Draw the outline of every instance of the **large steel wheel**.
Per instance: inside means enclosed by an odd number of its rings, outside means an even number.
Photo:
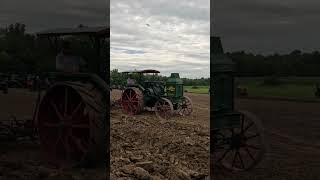
[[[155,112],[157,117],[161,119],[169,119],[173,114],[173,105],[169,99],[163,98],[161,98],[156,102],[155,107]]]
[[[241,124],[240,128],[235,128],[223,130],[219,130],[219,133],[216,133],[216,143],[218,143],[214,145],[214,161],[219,165],[221,165],[225,168],[234,171],[244,171],[249,170],[257,165],[262,159],[265,153],[266,149],[266,142],[265,144],[263,129],[260,120],[256,116],[249,112],[245,111],[241,111]]]
[[[129,115],[135,115],[141,112],[143,108],[143,94],[140,89],[132,87],[125,89],[122,94],[121,101],[121,105],[124,112]]]
[[[183,100],[179,103],[177,110],[178,114],[183,116],[187,116],[191,114],[193,110],[193,105],[192,101],[189,97],[185,96],[184,96]]]
[[[106,150],[107,138],[106,136],[107,132],[105,115],[107,111],[102,93],[97,90],[90,84],[77,84],[69,82],[71,83],[57,83],[49,89],[41,101],[40,104],[37,116],[37,122],[40,140],[43,151],[49,161],[50,162],[60,167],[88,166],[92,166],[97,164],[106,162],[107,153]]]

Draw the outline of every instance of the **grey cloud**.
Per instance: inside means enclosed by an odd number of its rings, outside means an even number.
[[[211,23],[213,27],[211,31],[212,35],[217,35],[222,36],[225,47],[227,51],[244,50],[256,53],[265,53],[267,54],[277,52],[283,53],[291,51],[295,49],[302,49],[307,51],[311,51],[318,47],[320,39],[318,34],[320,27],[317,22],[320,17],[320,2],[313,0],[306,1],[290,0],[277,1],[275,0],[258,0],[244,0],[242,1],[230,0],[224,1],[214,1]]]
[[[172,72],[179,71],[185,75],[192,77],[209,76],[209,69],[207,68],[209,64],[210,45],[209,38],[210,30],[209,11],[209,0],[195,1],[187,0],[173,1],[166,0],[158,1],[151,1],[143,0],[139,1],[117,0],[111,1],[111,44],[111,59],[111,68],[117,68],[120,70],[151,68],[160,69],[166,76]],[[145,52],[143,53],[132,53],[118,49],[129,49],[135,52]]]
[[[73,27],[79,24],[85,24],[90,26],[94,26],[103,25],[109,24],[109,0],[91,0],[89,4],[87,0],[58,0],[54,1],[44,0],[31,0],[27,1],[9,0],[2,0],[0,8],[0,15],[3,16],[4,15],[8,18],[0,18],[0,26],[5,26],[17,22],[25,23],[27,26],[27,30],[31,32],[42,30],[46,28],[67,27]]]

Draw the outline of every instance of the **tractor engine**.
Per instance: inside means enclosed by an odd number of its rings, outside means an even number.
[[[171,73],[171,75],[169,79],[167,80],[166,85],[166,92],[167,96],[174,98],[178,98],[183,97],[183,83],[182,79],[180,79],[179,73]]]
[[[144,93],[144,97],[143,97],[145,104],[145,106],[149,107],[153,107],[156,102],[159,98],[160,97],[164,95],[165,93],[164,87],[164,83],[163,82],[153,81],[146,81],[144,84],[145,89],[143,95]]]
[[[145,92],[147,92],[146,94],[150,95],[151,96],[155,96],[160,97],[158,96],[163,96],[165,92],[164,89],[164,83],[160,82],[145,82]]]

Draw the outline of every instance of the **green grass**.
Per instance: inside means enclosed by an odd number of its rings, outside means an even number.
[[[191,87],[193,86],[184,86],[184,90],[187,90],[187,92],[192,93],[204,94],[208,94],[209,88],[209,86],[196,86],[199,88],[195,89]]]
[[[287,78],[281,78],[280,80],[284,82],[284,83],[278,86],[273,86],[263,85],[263,82],[264,78],[238,78],[237,80],[237,84],[239,85],[247,88],[249,96],[276,97],[294,98],[305,99],[314,99],[315,97],[314,93],[315,91],[315,83],[319,82],[320,84],[320,78],[318,77],[305,78],[301,77],[291,77]]]

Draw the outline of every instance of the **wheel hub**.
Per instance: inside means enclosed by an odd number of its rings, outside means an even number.
[[[244,136],[240,134],[238,134],[236,135],[231,138],[231,142],[230,145],[231,149],[240,149],[241,147],[245,147],[246,143]]]

